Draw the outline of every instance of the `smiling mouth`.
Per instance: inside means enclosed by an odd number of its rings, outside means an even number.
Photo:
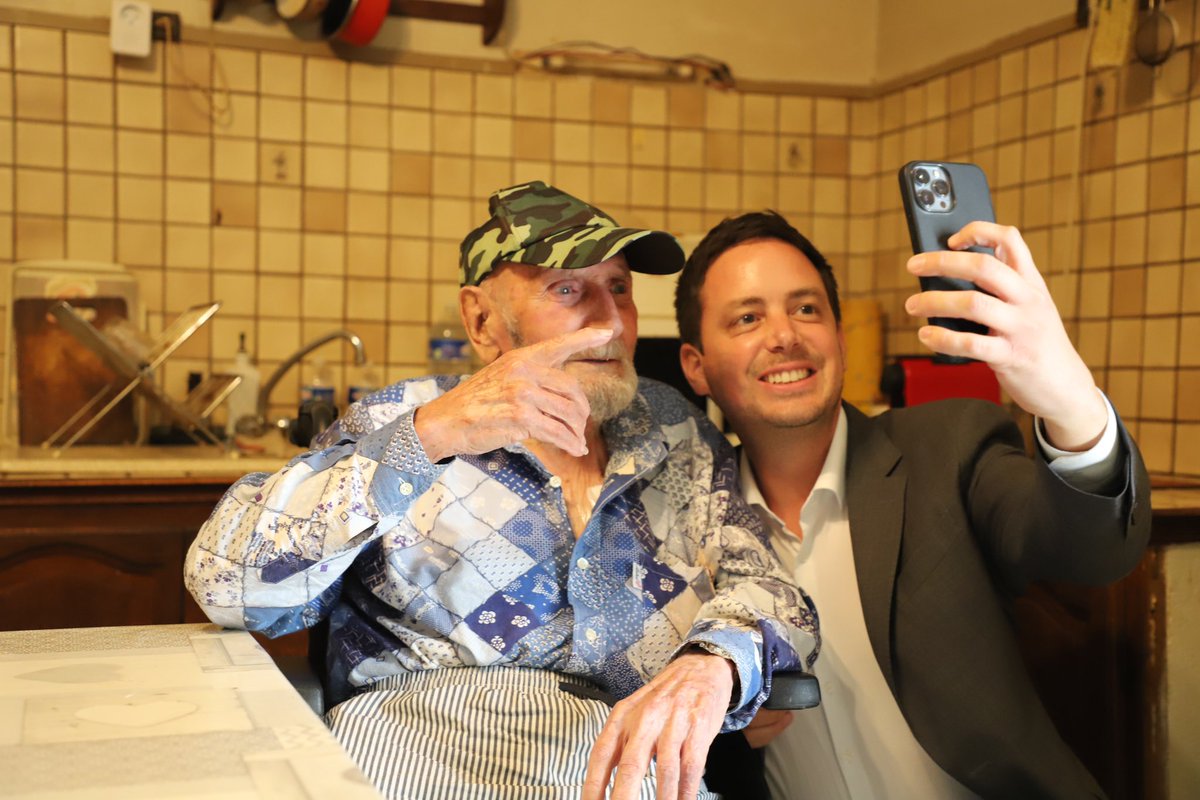
[[[770,384],[779,385],[798,382],[812,375],[813,371],[809,369],[796,369],[772,373],[761,379]]]

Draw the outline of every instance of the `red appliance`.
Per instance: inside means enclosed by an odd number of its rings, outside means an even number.
[[[910,357],[899,357],[885,369],[881,387],[893,407],[904,407],[949,398],[977,398],[1000,404],[1001,400],[1000,386],[991,368],[986,363],[974,361],[958,364],[936,363],[932,356],[914,356]]]

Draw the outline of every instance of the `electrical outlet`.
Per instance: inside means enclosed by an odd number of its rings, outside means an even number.
[[[179,13],[154,11],[152,15],[152,39],[158,41],[165,41],[167,37],[167,29],[169,29],[171,42],[179,42],[181,38],[181,21]],[[165,24],[159,20],[166,20]]]

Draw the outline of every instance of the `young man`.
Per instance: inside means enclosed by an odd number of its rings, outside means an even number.
[[[989,335],[957,333],[929,325],[919,330],[920,341],[935,351],[986,361],[1014,402],[1035,416],[1040,455],[1026,457],[1020,432],[1000,407],[980,401],[950,400],[867,417],[841,401],[845,350],[834,274],[817,249],[776,213],[755,213],[724,221],[710,232],[689,258],[678,283],[676,303],[684,371],[695,390],[716,400],[742,441],[741,476],[746,499],[767,519],[778,553],[821,612],[822,656],[815,669],[824,694],[821,710],[801,712],[768,746],[766,771],[776,799],[1019,797],[1097,797],[1103,793],[1056,733],[1023,669],[1004,607],[1030,580],[1051,579],[1103,583],[1125,575],[1138,561],[1151,527],[1148,481],[1140,455],[1071,343],[1044,282],[1016,229],[974,222],[949,239],[954,252],[915,255],[908,263],[910,273],[971,279],[984,291],[920,292],[909,299],[905,310],[917,317],[961,317],[985,324]],[[746,733],[752,742],[778,732],[788,718],[765,710]],[[976,245],[995,249],[995,256],[960,251]]]
[[[682,251],[667,233],[621,228],[604,213],[555,188],[536,181],[492,195],[489,219],[462,242],[460,308],[465,328],[486,366],[474,375],[407,380],[365,398],[318,440],[320,449],[298,457],[276,475],[250,474],[231,487],[189,550],[186,584],[214,622],[280,635],[330,619],[328,666],[337,704],[327,717],[333,731],[375,784],[390,797],[601,799],[615,767],[613,799],[711,797],[701,782],[705,752],[718,729],[742,727],[766,697],[774,669],[801,669],[815,657],[815,616],[775,560],[760,522],[736,494],[736,461],[724,438],[676,392],[633,374],[632,355],[638,332],[632,272],[671,273],[681,268]],[[610,715],[604,697],[621,698]]]

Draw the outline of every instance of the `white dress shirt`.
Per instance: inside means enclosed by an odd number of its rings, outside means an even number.
[[[820,682],[823,703],[817,708],[795,712],[794,722],[766,748],[767,780],[775,800],[910,800],[914,798],[972,798],[976,795],[939,767],[919,744],[905,720],[877,662],[869,640],[858,589],[846,501],[847,418],[843,410],[822,470],[800,513],[801,540],[789,532],[783,522],[768,509],[743,450],[740,467],[742,488],[748,502],[763,513],[783,564],[812,597],[820,616],[821,650],[814,671]],[[1068,453],[1049,446],[1035,423],[1039,445],[1054,471],[1081,490],[1095,489],[1111,476],[1118,463],[1115,414],[1108,404],[1108,425],[1099,443],[1084,453]]]

